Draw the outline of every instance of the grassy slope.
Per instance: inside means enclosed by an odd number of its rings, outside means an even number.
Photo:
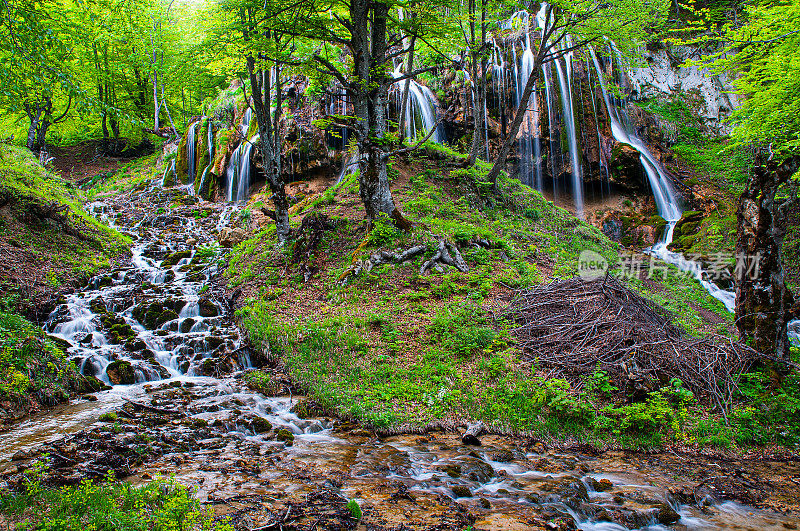
[[[434,420],[483,419],[498,429],[529,431],[542,437],[614,440],[624,445],[659,444],[663,435],[685,437],[681,425],[687,418],[679,403],[664,394],[638,406],[615,405],[602,390],[608,387],[602,374],[588,375],[582,392],[522,361],[500,313],[515,289],[575,274],[578,254],[584,249],[596,250],[614,264],[619,248],[596,229],[581,222],[516,181],[502,180],[497,196],[481,191],[479,172],[449,171],[441,164],[423,156],[397,164],[393,186],[398,206],[418,223],[410,235],[397,232],[388,223],[379,223],[368,233],[354,176],[312,201],[304,213],[323,212],[334,220],[336,229],[326,232],[312,265],[319,270],[306,284],[290,248],[276,248],[271,225],[237,247],[229,257],[230,288],[242,288],[246,302],[240,314],[252,340],[284,358],[294,378],[306,386],[323,406],[389,429],[402,424],[422,425]],[[377,249],[404,249],[420,242],[434,247],[439,235],[463,243],[476,236],[492,242],[492,250],[463,247],[471,271],[419,276],[420,258],[408,265],[379,267],[342,286],[340,279],[356,259],[367,257]],[[678,322],[695,334],[731,321],[719,302],[709,297],[695,281],[673,277],[666,283],[653,280],[632,282],[635,288],[680,313]]]
[[[0,273],[0,296],[15,298],[23,311],[34,313],[35,307],[52,301],[51,295],[81,283],[127,251],[129,239],[103,224],[87,213],[83,206],[85,194],[47,169],[43,168],[32,154],[24,148],[0,144],[0,218],[0,245],[11,267]],[[80,237],[65,231],[65,227],[52,219],[43,218],[36,213],[49,204],[67,205],[66,216],[69,227],[80,233]]]
[[[91,391],[88,380],[82,378],[57,345],[43,335],[41,329],[20,316],[19,312],[34,314],[46,312],[62,292],[85,281],[87,277],[106,267],[126,251],[130,240],[88,215],[83,206],[84,194],[42,166],[27,149],[0,144],[0,248],[4,262],[0,274],[0,392],[1,418],[13,419],[42,405],[52,405],[67,398],[70,392]],[[53,219],[40,217],[37,213],[49,204],[66,205],[66,226]],[[75,228],[81,237],[69,232]]]

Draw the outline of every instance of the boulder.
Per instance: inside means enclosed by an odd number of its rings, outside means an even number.
[[[106,370],[109,380],[113,385],[130,385],[136,383],[134,370],[130,362],[122,360],[118,360],[109,364]]]
[[[233,247],[244,241],[247,237],[246,233],[243,229],[237,228],[223,227],[218,234],[218,241],[221,246],[229,248]]]

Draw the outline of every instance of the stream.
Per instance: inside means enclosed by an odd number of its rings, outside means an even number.
[[[93,280],[53,312],[46,326],[48,333],[70,343],[68,353],[85,374],[94,376],[111,387],[88,398],[84,397],[19,423],[0,440],[0,471],[6,484],[13,485],[42,453],[47,452],[49,482],[68,485],[111,472],[136,484],[167,476],[192,487],[197,497],[231,520],[237,529],[356,529],[345,504],[352,498],[359,502],[367,529],[580,529],[588,530],[661,529],[796,529],[797,518],[744,505],[726,494],[740,485],[710,465],[627,452],[606,452],[598,455],[580,444],[570,451],[551,450],[537,440],[485,436],[481,446],[466,446],[457,435],[440,432],[379,438],[356,424],[315,414],[304,396],[264,396],[247,388],[242,377],[251,367],[247,350],[240,348],[240,333],[224,306],[212,297],[214,277],[220,273],[214,234],[231,220],[231,206],[202,202],[181,188],[164,190],[156,186],[90,204],[91,211],[134,239],[130,264]],[[101,422],[101,413],[118,414],[116,422]],[[675,481],[691,467],[691,481]]]

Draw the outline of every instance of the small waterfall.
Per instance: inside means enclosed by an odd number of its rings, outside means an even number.
[[[669,251],[668,246],[672,241],[675,227],[682,213],[679,203],[666,174],[650,151],[629,125],[624,129],[620,122],[620,112],[622,112],[626,123],[630,123],[625,114],[612,104],[606,88],[602,70],[594,50],[590,48],[590,53],[593,60],[611,124],[612,134],[617,141],[633,147],[640,155],[640,161],[649,181],[654,197],[659,215],[667,221],[667,227],[661,240],[650,248],[649,252],[654,256],[676,267],[680,270],[689,273],[715,298],[721,301],[730,312],[735,311],[735,292],[722,289],[706,279],[707,276],[699,262],[688,260],[680,253]]]
[[[239,202],[246,201],[249,195],[249,189],[251,182],[250,178],[251,154],[253,147],[260,139],[260,135],[256,133],[250,140],[245,143],[241,157],[241,166],[239,170],[237,191],[236,196],[229,199]]]
[[[243,116],[243,120],[240,129],[243,140],[238,147],[234,150],[232,154],[226,170],[227,183],[228,187],[226,196],[228,201],[239,201],[246,200],[249,188],[250,156],[254,139],[247,140],[247,135],[252,115],[252,109],[248,107]],[[242,180],[242,170],[246,171],[246,186],[243,187]]]
[[[207,137],[209,160],[208,164],[203,170],[199,184],[196,191],[199,193],[205,189],[206,181],[214,162],[214,138],[213,123],[211,117],[209,117],[207,123]]]
[[[196,130],[201,121],[197,121],[189,126],[187,137],[187,148],[188,170],[189,179],[193,182],[195,178],[196,174]]]
[[[432,91],[412,78],[409,84],[408,99],[405,117],[405,137],[411,139],[423,137],[434,128],[436,129],[429,140],[438,143],[444,142],[445,138],[441,126],[437,124],[437,115],[438,101]],[[406,80],[393,83],[393,89],[395,93],[398,111],[402,108],[402,101]],[[395,79],[404,75],[399,65],[392,74]]]

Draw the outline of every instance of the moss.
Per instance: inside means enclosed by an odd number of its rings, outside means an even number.
[[[175,171],[177,182],[186,182],[188,178],[188,173],[189,169],[188,164],[188,127],[187,130],[181,138],[177,151]],[[171,183],[165,183],[166,185]]]

